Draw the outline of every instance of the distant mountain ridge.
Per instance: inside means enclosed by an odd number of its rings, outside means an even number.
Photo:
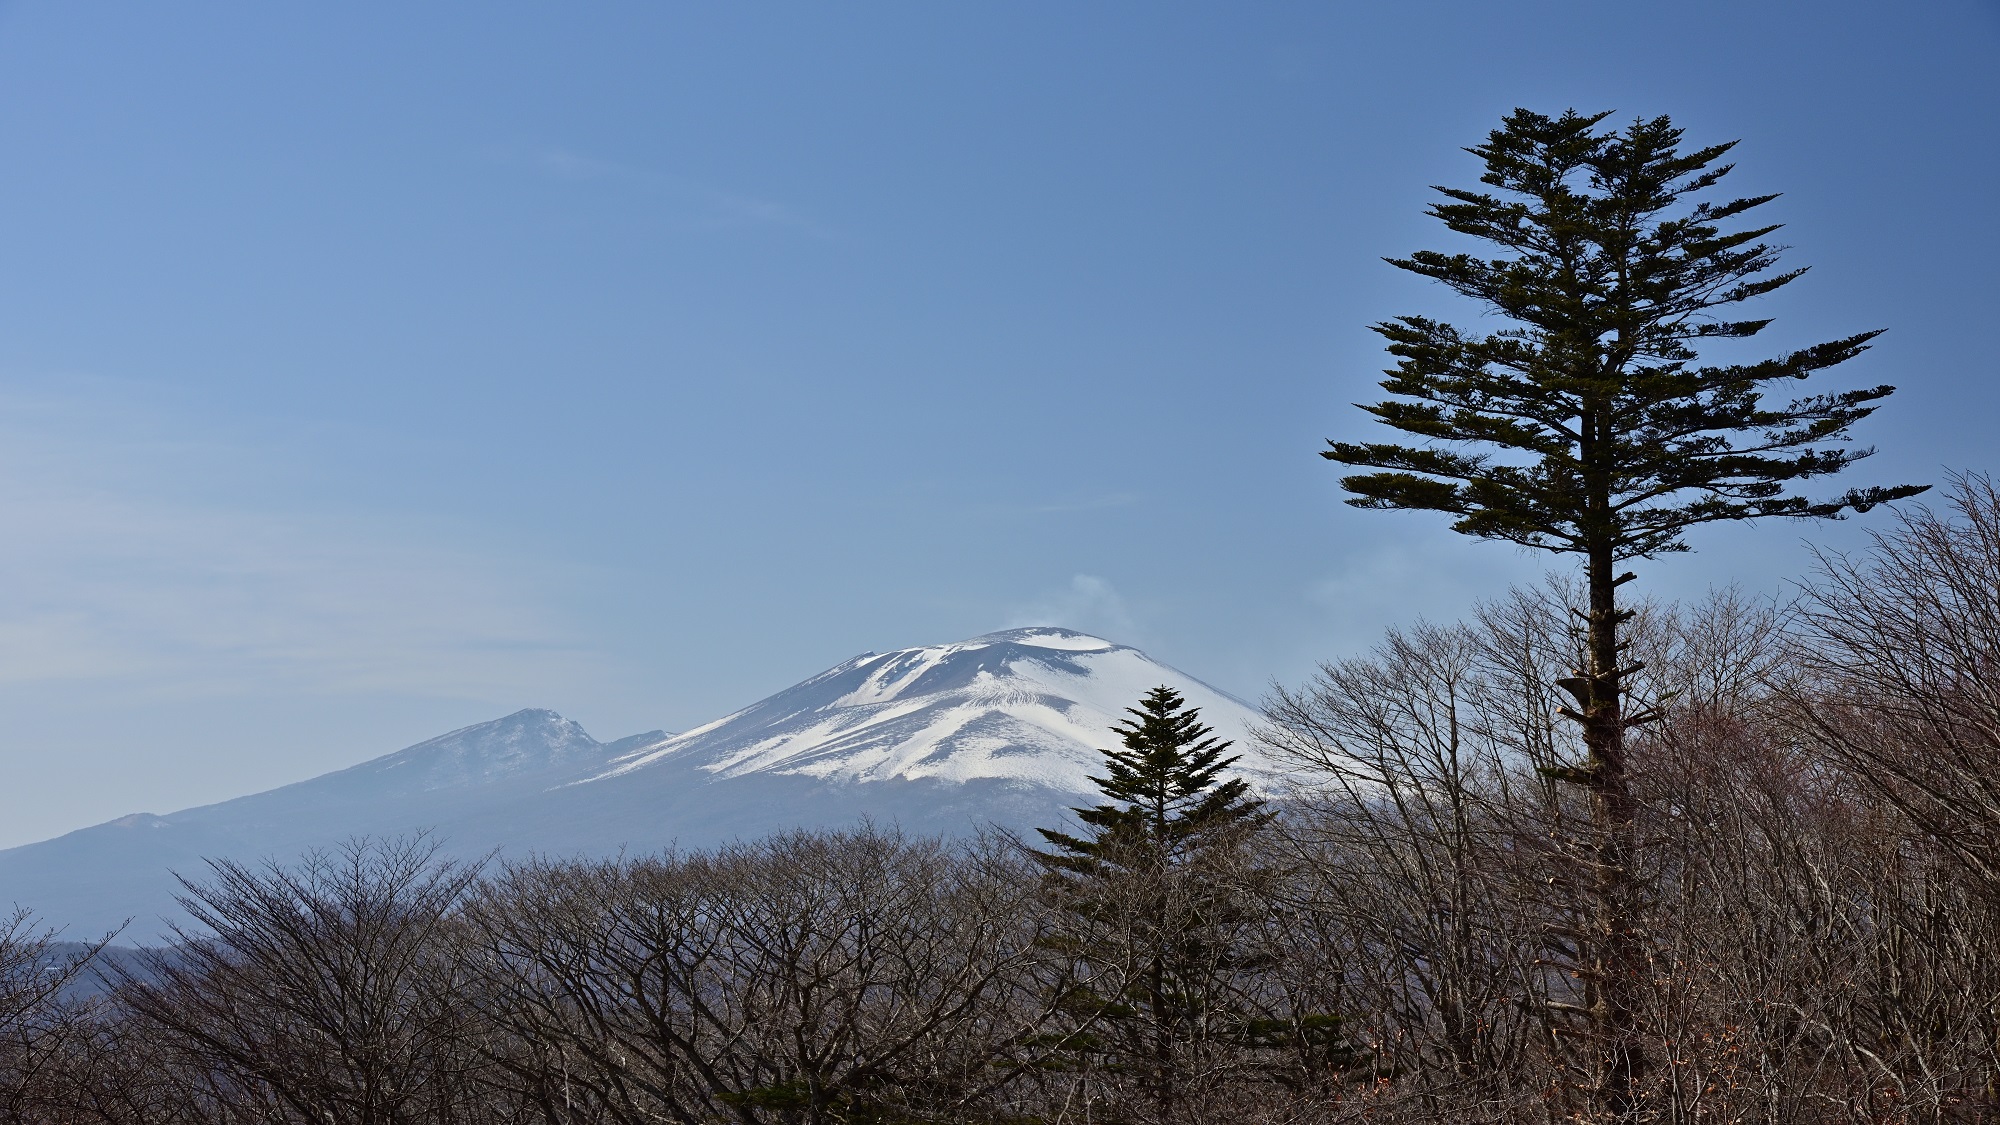
[[[133,919],[128,938],[147,941],[178,916],[171,871],[200,876],[204,857],[283,860],[355,836],[432,831],[459,856],[591,853],[701,846],[787,828],[847,825],[865,816],[914,831],[959,834],[990,823],[1019,828],[1057,824],[1094,792],[1088,778],[1115,737],[1109,729],[1146,690],[1164,683],[1181,691],[1222,737],[1236,741],[1243,772],[1259,784],[1274,783],[1279,772],[1248,743],[1256,709],[1128,647],[1063,628],[1008,630],[945,645],[863,654],[722,718],[677,736],[657,730],[603,744],[554,711],[531,709],[451,732],[354,766],[265,792],[165,815],[137,814],[0,853],[0,904],[18,901],[80,938]]]

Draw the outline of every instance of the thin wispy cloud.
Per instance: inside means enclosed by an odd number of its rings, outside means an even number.
[[[1140,501],[1138,494],[1117,492],[1030,505],[1025,508],[1026,514],[1062,514],[1106,510],[1130,506]]]
[[[586,180],[602,178],[621,171],[618,166],[609,162],[582,155],[560,148],[549,148],[533,153],[531,159],[534,165],[550,176],[566,180]]]
[[[1342,648],[1358,650],[1373,644],[1385,628],[1409,623],[1415,606],[1448,615],[1468,610],[1477,599],[1491,596],[1514,583],[1534,583],[1543,572],[1541,561],[1499,544],[1477,542],[1457,536],[1435,535],[1426,538],[1384,539],[1349,553],[1340,568],[1319,578],[1304,591],[1304,600],[1324,614]]]
[[[488,156],[503,164],[527,169],[543,177],[569,183],[614,185],[644,194],[669,215],[673,225],[685,231],[709,231],[758,228],[784,229],[818,239],[841,238],[841,232],[791,204],[719,185],[679,173],[654,171],[557,146],[493,150]]]
[[[1066,587],[1016,609],[1011,615],[1006,627],[1053,626],[1072,628],[1123,643],[1136,643],[1140,627],[1125,600],[1109,581],[1099,576],[1077,573]]]
[[[541,691],[588,674],[596,659],[540,596],[533,577],[424,538],[419,527],[222,502],[173,487],[173,477],[211,473],[219,459],[250,475],[266,469],[254,448],[225,448],[174,435],[167,420],[120,416],[101,388],[72,402],[0,398],[0,523],[10,529],[0,548],[0,684],[72,679],[117,682],[116,692],[151,697],[249,693],[274,688],[315,693],[390,692],[472,698]]]
[[[726,191],[679,177],[667,177],[679,181],[684,189],[705,198],[714,213],[719,226],[767,226],[787,228],[821,239],[838,237],[835,230],[788,205],[774,201]]]

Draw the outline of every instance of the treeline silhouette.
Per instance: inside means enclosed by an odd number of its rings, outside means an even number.
[[[59,948],[24,914],[0,935],[0,1117],[19,1122],[577,1123],[700,1122],[1561,1122],[1587,1111],[1594,1045],[1578,1034],[1577,939],[1591,912],[1588,794],[1557,776],[1579,749],[1554,685],[1580,664],[1575,591],[1553,583],[1486,605],[1463,624],[1410,627],[1271,699],[1265,750],[1296,768],[1296,788],[1261,805],[1227,780],[1227,755],[1171,697],[1148,697],[1107,759],[1106,803],[1044,839],[916,840],[882,828],[786,835],[689,854],[463,867],[422,839],[367,842],[261,869],[219,861],[187,890],[187,931],[135,962]],[[1790,605],[1724,592],[1694,605],[1644,605],[1630,624],[1633,699],[1662,718],[1634,729],[1644,968],[1630,1002],[1645,1054],[1643,1112],[1658,1122],[1966,1122],[2000,1120],[2000,496],[1986,478],[1961,477],[1944,511],[1912,510],[1863,553],[1827,556]]]

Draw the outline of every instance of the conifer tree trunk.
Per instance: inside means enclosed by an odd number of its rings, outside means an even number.
[[[1638,935],[1642,893],[1632,868],[1637,811],[1625,755],[1624,677],[1637,668],[1626,668],[1620,627],[1631,615],[1618,604],[1618,589],[1632,574],[1619,575],[1614,509],[1604,451],[1604,407],[1591,403],[1580,418],[1578,455],[1585,487],[1582,520],[1587,606],[1584,663],[1576,678],[1565,683],[1578,702],[1578,711],[1568,713],[1580,726],[1586,755],[1581,769],[1560,771],[1556,776],[1587,791],[1590,825],[1583,868],[1571,882],[1587,894],[1588,914],[1572,969],[1583,985],[1587,1075],[1583,1084],[1591,1119],[1619,1122],[1633,1120],[1646,1061],[1637,1017],[1636,994],[1644,959]]]
[[[1639,889],[1631,865],[1636,808],[1625,760],[1622,651],[1619,627],[1628,614],[1617,606],[1613,553],[1608,543],[1593,549],[1587,561],[1589,603],[1583,732],[1587,758],[1582,780],[1590,799],[1592,931],[1581,956],[1593,1043],[1589,1092],[1598,1116],[1622,1122],[1632,1115],[1645,1060],[1638,1034],[1635,993],[1643,963],[1635,931],[1640,910]]]

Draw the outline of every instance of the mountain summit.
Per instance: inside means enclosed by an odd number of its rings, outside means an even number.
[[[1223,737],[1235,740],[1249,772],[1270,772],[1249,747],[1248,731],[1258,718],[1250,706],[1154,660],[1136,649],[1064,628],[1032,628],[996,632],[957,643],[861,655],[715,722],[627,753],[589,781],[608,783],[659,765],[691,766],[720,779],[767,773],[842,782],[999,780],[1075,794],[1094,792],[1087,775],[1100,764],[1097,750],[1115,738],[1108,730],[1145,691],[1162,684],[1177,688]]]
[[[149,940],[182,915],[174,901],[174,871],[200,878],[205,857],[283,861],[354,836],[432,831],[456,855],[598,854],[708,845],[789,828],[846,825],[865,817],[924,833],[960,834],[992,823],[1020,829],[1064,823],[1071,807],[1095,798],[1089,778],[1116,737],[1109,728],[1149,689],[1163,684],[1181,692],[1243,757],[1240,768],[1257,785],[1276,777],[1248,742],[1255,709],[1130,647],[1064,628],[1006,630],[950,644],[860,655],[743,709],[678,736],[655,731],[603,744],[554,711],[530,709],[443,735],[352,767],[265,792],[166,815],[135,814],[40,843],[0,851],[0,904],[16,901],[82,937],[133,920],[125,940]]]

